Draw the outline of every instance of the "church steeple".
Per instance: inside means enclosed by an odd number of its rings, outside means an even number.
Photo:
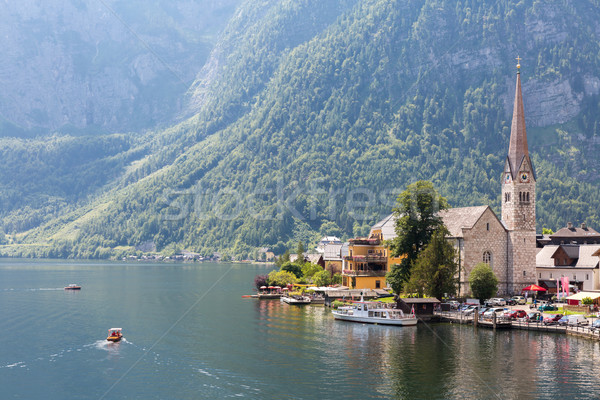
[[[532,166],[529,156],[525,120],[524,108],[521,90],[520,65],[520,61],[517,65],[517,75],[515,96],[512,121],[511,132],[508,156],[508,160],[510,164],[510,169],[513,181],[515,179],[524,160]],[[521,57],[516,57],[519,62]]]

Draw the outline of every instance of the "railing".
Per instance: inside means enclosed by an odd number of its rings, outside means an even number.
[[[370,255],[364,255],[346,256],[343,258],[347,261],[364,262],[385,262],[387,261],[387,257],[383,255],[379,254],[368,254]]]
[[[344,275],[354,277],[358,276],[379,277],[384,277],[387,271],[383,270],[343,270],[342,273]]]
[[[351,245],[371,245],[375,246],[380,244],[381,243],[380,239],[376,238],[371,239],[369,238],[356,238],[352,239],[349,239],[350,246]]]

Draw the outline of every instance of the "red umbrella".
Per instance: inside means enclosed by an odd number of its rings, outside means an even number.
[[[526,287],[521,290],[523,291],[544,291],[548,290],[544,288],[534,284]]]

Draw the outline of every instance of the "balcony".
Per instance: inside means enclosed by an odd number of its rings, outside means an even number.
[[[352,277],[385,277],[387,271],[385,270],[348,270],[346,269],[342,271],[342,275]]]
[[[347,261],[361,262],[365,262],[370,263],[368,262],[379,263],[383,263],[387,261],[387,257],[383,255],[379,254],[371,254],[367,255],[346,256],[343,258]]]
[[[376,238],[355,238],[349,240],[350,245],[367,245],[376,246],[381,244],[381,243],[380,239]]]

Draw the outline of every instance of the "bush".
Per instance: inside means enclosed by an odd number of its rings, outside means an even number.
[[[582,304],[585,305],[589,305],[593,304],[593,299],[590,297],[586,297],[582,299]]]

